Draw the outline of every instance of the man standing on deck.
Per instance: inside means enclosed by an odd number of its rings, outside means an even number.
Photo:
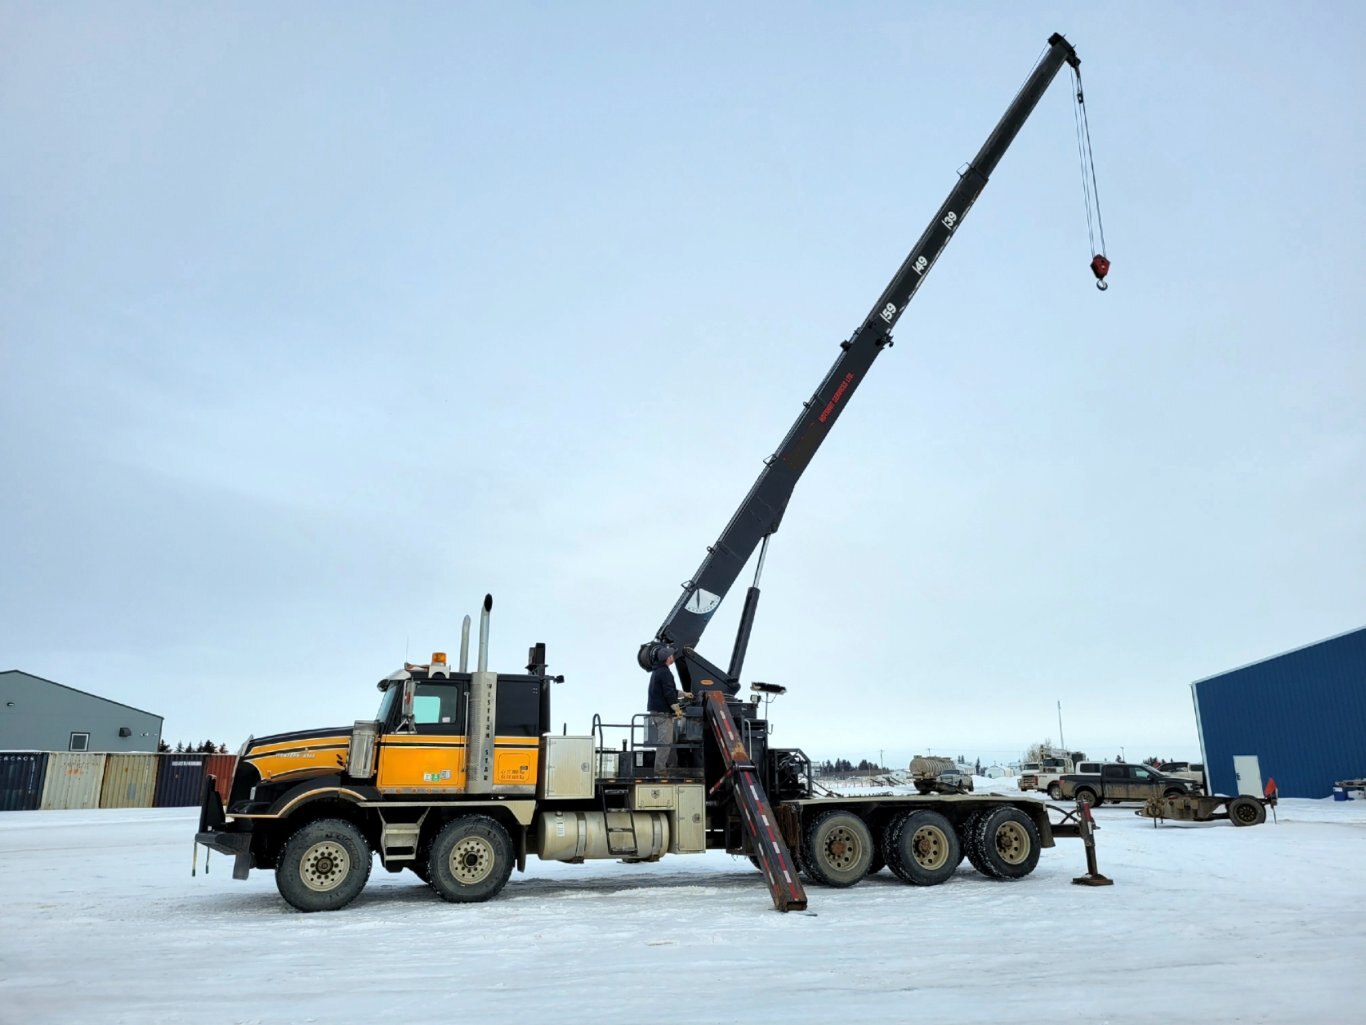
[[[676,765],[676,754],[674,744],[675,720],[683,716],[680,701],[690,699],[691,695],[678,692],[670,667],[674,661],[674,651],[672,647],[663,644],[655,646],[651,654],[651,671],[648,690],[647,711],[650,721],[650,743],[655,745],[656,751],[654,767],[656,772],[661,772]]]

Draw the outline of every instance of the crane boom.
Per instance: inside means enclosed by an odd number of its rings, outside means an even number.
[[[657,632],[655,640],[685,650],[696,646],[710,619],[759,545],[777,530],[798,480],[884,347],[892,345],[891,331],[984,187],[995,168],[1064,62],[1077,69],[1080,61],[1070,43],[1060,34],[1052,35],[1047,50],[981,148],[857,329],[840,347],[839,355],[751,488],[683,591]],[[733,682],[738,676],[757,597],[757,586],[751,587],[727,678]]]

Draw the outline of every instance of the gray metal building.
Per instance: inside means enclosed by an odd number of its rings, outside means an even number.
[[[0,671],[0,750],[33,751],[156,752],[161,737],[163,717],[18,670]]]
[[[1323,798],[1331,795],[1335,781],[1366,777],[1366,627],[1192,683],[1192,691],[1205,768],[1213,792],[1259,794],[1273,778],[1281,797]]]

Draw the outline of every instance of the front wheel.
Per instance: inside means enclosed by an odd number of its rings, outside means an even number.
[[[831,887],[847,887],[855,885],[867,875],[873,859],[874,845],[871,833],[862,819],[852,813],[841,811],[830,811],[816,818],[808,827],[805,834],[802,857],[803,866],[814,881]]]
[[[509,879],[513,865],[513,844],[505,828],[494,819],[481,815],[465,815],[451,820],[438,834],[431,846],[428,861],[428,869],[431,885],[442,898],[450,902],[462,903],[487,901],[499,893]]]
[[[289,838],[278,859],[276,869],[277,888],[284,899],[296,909],[306,912],[338,910],[356,898],[365,886],[372,866],[372,853],[360,829],[351,822],[341,819],[320,819],[303,826]]]

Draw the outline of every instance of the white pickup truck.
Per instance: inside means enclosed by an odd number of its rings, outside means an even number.
[[[1036,761],[1022,763],[1018,787],[1020,791],[1033,790],[1045,791],[1051,799],[1057,800],[1062,796],[1058,781],[1061,776],[1074,772],[1074,766],[1070,758],[1064,755],[1047,755]]]

